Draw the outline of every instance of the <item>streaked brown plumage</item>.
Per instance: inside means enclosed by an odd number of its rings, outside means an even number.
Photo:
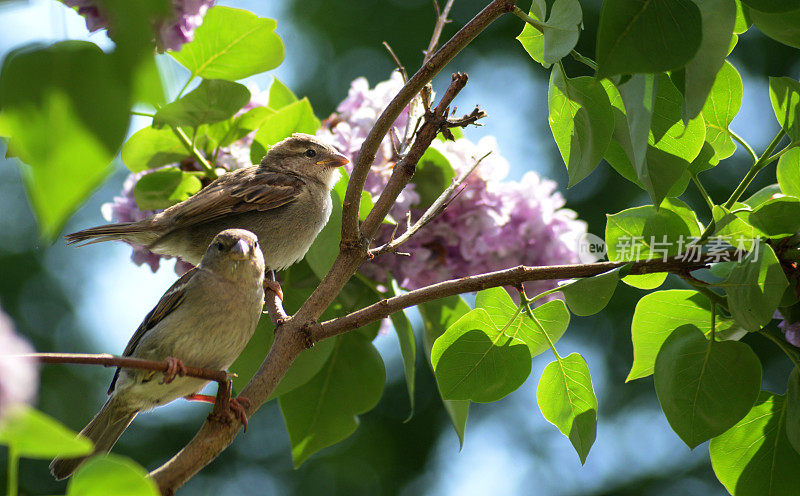
[[[249,230],[258,236],[267,268],[277,270],[285,268],[302,259],[311,244],[327,221],[332,209],[330,191],[336,178],[335,169],[347,163],[348,159],[315,137],[303,134],[295,134],[272,147],[259,165],[231,171],[221,176],[191,198],[140,222],[113,224],[86,229],[65,236],[69,243],[92,243],[113,240],[121,240],[144,246],[158,254],[177,256],[195,265],[200,261],[206,248],[216,234],[225,229],[238,228]]]
[[[233,229],[221,232],[213,240],[199,265],[179,278],[165,293],[153,310],[149,312],[126,346],[122,355],[151,360],[168,360],[194,367],[225,370],[234,362],[252,336],[261,315],[264,295],[263,284],[265,267],[256,236],[245,230]],[[110,399],[80,434],[94,442],[95,452],[108,452],[138,413],[199,392],[208,381],[190,377],[178,377],[171,381],[161,381],[162,374],[144,370],[117,369],[108,391]],[[87,457],[55,459],[49,468],[57,479],[68,478]]]

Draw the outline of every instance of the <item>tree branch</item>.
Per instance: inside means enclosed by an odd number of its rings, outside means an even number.
[[[59,353],[34,353],[19,356],[37,360],[41,363],[56,364],[77,364],[100,365],[107,367],[120,367],[124,368],[157,371],[166,373],[170,364],[166,361],[158,361],[116,356],[108,354],[81,354]],[[186,376],[224,383],[230,379],[232,375],[224,371],[186,366]]]
[[[425,53],[423,64],[428,62],[433,55],[438,43],[445,25],[451,21],[447,17],[454,2],[454,0],[447,0],[447,1],[443,9],[439,10],[438,0],[433,1],[436,14],[436,21],[431,39],[428,47]]]
[[[559,280],[594,276],[624,265],[629,262],[600,262],[588,264],[537,267],[521,266],[483,274],[444,281],[383,300],[344,316],[324,322],[312,331],[312,339],[316,342],[357,328],[386,317],[399,310],[423,303],[455,295],[501,286],[516,286],[524,282],[546,280]],[[668,272],[683,273],[705,267],[719,257],[706,257],[702,260],[689,262],[676,259],[639,261],[633,263],[629,274],[642,274],[660,272]]]
[[[365,182],[380,144],[399,114],[430,80],[458,53],[497,18],[513,9],[516,0],[495,0],[490,3],[431,57],[403,87],[379,117],[363,144],[357,156],[343,203],[342,231],[340,251],[332,267],[312,294],[293,317],[287,320],[277,331],[274,343],[263,363],[241,394],[250,400],[250,406],[246,408],[247,417],[251,417],[267,399],[295,359],[311,340],[314,330],[319,327],[317,320],[367,257],[367,248],[380,222],[377,218],[383,219],[402,188],[396,188],[400,180],[389,181],[393,188],[384,192],[365,223],[371,227],[363,237],[358,225],[358,211]],[[237,420],[228,424],[206,421],[193,439],[171,459],[151,473],[163,494],[171,495],[196,473],[213,460],[233,441],[241,425]]]

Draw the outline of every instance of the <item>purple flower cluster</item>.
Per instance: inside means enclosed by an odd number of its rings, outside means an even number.
[[[464,137],[452,142],[435,141],[433,146],[447,158],[457,174],[467,170],[481,157],[490,152],[465,182],[465,188],[443,213],[414,236],[402,249],[412,256],[383,255],[361,269],[365,274],[379,281],[385,281],[387,270],[405,289],[414,289],[446,279],[500,269],[516,265],[546,265],[578,263],[577,239],[587,231],[585,222],[578,220],[575,212],[564,208],[565,202],[553,181],[543,179],[533,172],[527,172],[519,182],[506,180],[510,164],[500,155],[493,137],[485,137],[476,144]],[[336,115],[328,119],[318,135],[330,141],[353,162],[367,134],[382,111],[404,83],[397,72],[371,90],[365,78],[358,78],[352,83],[348,96],[339,106]],[[108,221],[127,222],[140,220],[157,212],[138,210],[133,195],[133,189],[141,174],[132,174],[125,182],[122,195],[102,207]],[[388,136],[382,143],[364,188],[374,196],[378,196],[387,183],[396,159],[394,148]],[[392,217],[403,223],[408,214],[414,222],[425,210],[415,207],[421,199],[413,184],[409,184],[400,195],[391,212]],[[249,165],[249,146],[253,137],[246,137],[223,150],[217,164],[233,169]],[[400,114],[393,127],[394,134],[401,137],[414,127],[419,110],[414,103]],[[135,245],[132,258],[137,265],[148,264],[154,272],[158,269],[161,257]],[[555,287],[553,282],[526,283],[526,289],[530,295]],[[266,104],[266,95],[252,90],[253,96],[248,108]],[[389,242],[393,228],[386,224],[380,231],[377,242]],[[176,264],[176,272],[186,271],[186,264]]]
[[[168,49],[173,50],[180,50],[182,45],[192,41],[194,31],[202,22],[203,18],[210,7],[214,4],[215,0],[172,0],[172,14],[166,18],[154,21],[154,28],[156,45],[160,51]],[[60,0],[67,6],[77,8],[78,13],[85,17],[88,30],[92,32],[109,27],[108,17],[103,11],[102,7],[94,0]]]
[[[30,353],[34,351],[28,342],[16,333],[11,319],[0,309],[0,420],[14,404],[31,403],[35,398],[38,387],[38,370],[36,362],[33,360],[12,356]]]
[[[500,155],[494,138],[486,137],[475,143],[463,137],[453,142],[434,141],[433,147],[446,156],[457,175],[473,166],[486,152],[491,152],[464,183],[465,189],[440,216],[427,225],[401,248],[412,256],[383,255],[361,269],[371,277],[383,281],[387,270],[405,289],[414,289],[446,279],[500,269],[522,264],[531,266],[578,263],[577,240],[587,229],[586,223],[577,219],[576,212],[563,208],[565,202],[553,181],[543,179],[533,172],[527,172],[520,181],[505,180],[510,164]],[[359,78],[352,83],[348,96],[337,109],[338,115],[319,135],[328,138],[354,162],[355,156],[378,116],[404,83],[396,71],[390,80],[380,83],[371,91],[365,78]],[[375,195],[381,192],[389,177],[396,158],[388,136],[382,143],[366,185],[366,190]],[[425,211],[414,207],[420,198],[411,183],[405,189],[391,212],[393,218],[403,222],[409,213],[413,222]],[[406,109],[392,126],[396,135],[403,136],[410,122],[412,129],[419,112]],[[531,295],[554,287],[554,282],[526,283],[526,291]],[[393,228],[385,225],[376,240],[380,243],[389,241]]]

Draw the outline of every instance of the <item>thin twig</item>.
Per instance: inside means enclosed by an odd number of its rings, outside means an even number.
[[[169,363],[165,361],[158,361],[116,356],[108,354],[82,354],[60,353],[34,353],[19,356],[34,359],[42,363],[55,364],[77,364],[100,365],[107,367],[117,367],[165,372],[169,369]],[[224,383],[230,379],[232,375],[224,371],[186,366],[186,376]]]
[[[391,241],[383,245],[370,250],[370,255],[377,256],[389,252],[395,253],[398,247],[409,240],[413,235],[419,231],[426,225],[441,214],[457,195],[453,196],[453,192],[460,187],[469,176],[477,167],[491,152],[491,150],[481,157],[467,170],[452,182],[414,224],[408,227],[402,235],[396,238],[392,236]]]
[[[445,25],[451,21],[447,17],[454,2],[454,0],[448,0],[443,9],[439,10],[438,0],[434,0],[434,7],[436,14],[436,21],[431,39],[427,49],[425,52],[425,57],[423,63],[427,63],[430,59],[435,51]]]
[[[363,260],[370,240],[363,238],[359,230],[358,213],[361,195],[367,177],[381,142],[401,112],[431,79],[480,33],[500,16],[513,10],[516,0],[495,0],[490,3],[446,43],[432,55],[408,81],[387,106],[378,118],[363,143],[354,164],[343,203],[341,245],[346,250],[342,255],[349,259],[356,255]],[[357,265],[355,260],[341,261],[338,266],[335,262],[332,270],[345,265]],[[317,313],[318,307],[315,297],[307,309]],[[326,302],[320,313],[330,303]],[[339,285],[338,277],[335,285]]]
[[[389,44],[384,40],[382,43],[394,61],[396,65],[402,76],[404,84],[407,82],[408,78],[407,73],[405,68]]]

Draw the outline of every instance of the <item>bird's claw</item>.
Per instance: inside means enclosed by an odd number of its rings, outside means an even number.
[[[247,431],[248,422],[246,413],[246,409],[250,406],[251,402],[248,398],[240,396],[235,397],[237,398],[231,398],[229,401],[229,408],[235,417],[240,421],[243,426],[244,433]]]
[[[182,361],[174,357],[168,357],[164,360],[167,362],[167,369],[164,373],[164,377],[160,384],[167,384],[172,383],[176,376],[184,377],[187,373],[186,366],[182,362]]]
[[[284,298],[282,289],[280,285],[277,281],[271,280],[265,278],[263,285],[265,292],[268,290],[272,290],[277,296],[282,302]]]

